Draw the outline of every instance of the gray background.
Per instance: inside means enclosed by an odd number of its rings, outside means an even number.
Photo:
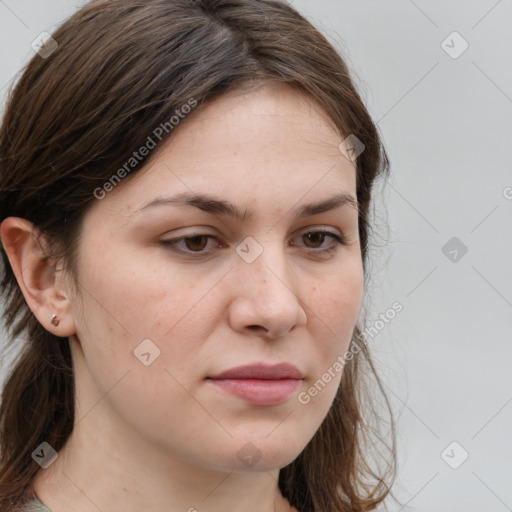
[[[390,503],[390,511],[501,512],[512,509],[511,463],[512,459],[512,390],[510,373],[512,316],[511,224],[512,188],[512,0],[453,1],[292,0],[293,4],[316,24],[344,54],[356,78],[359,89],[381,131],[392,162],[392,176],[379,197],[379,220],[389,223],[389,233],[382,229],[372,267],[374,275],[365,309],[370,325],[397,300],[404,309],[370,341],[398,419],[399,435],[399,478],[394,490],[405,507]],[[29,44],[42,31],[50,32],[83,2],[67,0],[0,0],[0,102],[3,106],[7,85],[33,52]],[[460,52],[462,41],[449,35],[456,30],[470,46],[456,59],[447,54]],[[461,461],[465,450],[470,456],[454,470]],[[442,248],[455,236],[455,245]],[[468,249],[462,256],[461,243]]]

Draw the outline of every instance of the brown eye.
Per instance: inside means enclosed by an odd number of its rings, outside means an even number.
[[[216,236],[199,233],[168,240],[161,240],[160,243],[166,247],[176,252],[184,254],[195,255],[208,255],[211,251],[211,247],[208,248],[209,239],[216,240]],[[220,245],[218,242],[217,246],[219,249]]]
[[[309,248],[315,248],[322,247],[321,246],[325,239],[326,235],[326,233],[322,232],[312,232],[304,235],[303,236],[305,241],[308,241],[305,245]],[[308,245],[311,244],[313,245]]]
[[[207,245],[208,241],[211,237],[206,235],[198,235],[196,236],[183,238],[185,241],[186,248],[194,252],[200,251],[204,250]]]
[[[321,252],[329,253],[336,250],[341,245],[346,245],[347,242],[345,236],[330,231],[320,230],[315,230],[304,233],[298,237],[303,240],[304,247],[314,253],[323,253]],[[326,238],[330,240],[331,243],[325,244]]]

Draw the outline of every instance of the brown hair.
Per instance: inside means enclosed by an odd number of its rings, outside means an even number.
[[[104,0],[90,2],[51,34],[59,46],[48,56],[34,55],[9,96],[0,135],[0,222],[12,215],[30,220],[61,254],[68,268],[74,271],[81,221],[95,198],[94,194],[130,157],[134,149],[141,147],[157,126],[167,122],[192,97],[201,105],[230,90],[242,90],[252,83],[279,82],[297,88],[322,105],[340,134],[356,136],[366,147],[356,162],[361,254],[366,276],[371,192],[375,178],[389,174],[389,163],[377,130],[351,80],[346,64],[325,37],[287,3],[277,0]],[[292,463],[280,470],[279,486],[283,495],[301,512],[326,511],[372,511],[389,494],[396,470],[394,417],[360,328],[356,326],[352,342],[358,349],[344,367],[341,383],[329,413],[308,445]],[[59,451],[67,441],[74,424],[74,377],[69,343],[45,330],[28,308],[4,250],[2,290],[5,300],[4,324],[10,335],[8,347],[17,346],[23,334],[24,344],[7,377],[0,406],[0,510],[33,496],[32,481],[39,468],[30,455],[43,440]],[[391,445],[386,470],[372,466],[369,444],[381,419],[367,388],[365,373],[373,375],[390,416]],[[130,179],[149,159],[145,156],[125,180]],[[162,137],[161,145],[172,136],[171,130]]]

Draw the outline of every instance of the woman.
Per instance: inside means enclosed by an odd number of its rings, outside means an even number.
[[[5,323],[13,345],[27,341],[5,382],[0,412],[1,430],[0,506],[1,510],[88,511],[372,511],[389,495],[395,467],[393,415],[387,471],[382,472],[371,449],[377,411],[363,391],[373,367],[359,322],[366,274],[371,192],[376,177],[388,173],[388,162],[375,126],[352,83],[345,63],[323,36],[285,2],[266,0],[108,0],[89,3],[60,27],[32,59],[9,98],[0,137],[0,214],[4,272]]]

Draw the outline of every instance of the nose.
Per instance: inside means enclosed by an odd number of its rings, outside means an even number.
[[[300,300],[297,278],[292,273],[283,250],[266,246],[260,256],[250,264],[241,259],[237,261],[231,275],[233,298],[229,308],[229,321],[231,328],[241,333],[256,332],[267,338],[273,339],[284,337],[294,328],[306,325],[307,317]]]

